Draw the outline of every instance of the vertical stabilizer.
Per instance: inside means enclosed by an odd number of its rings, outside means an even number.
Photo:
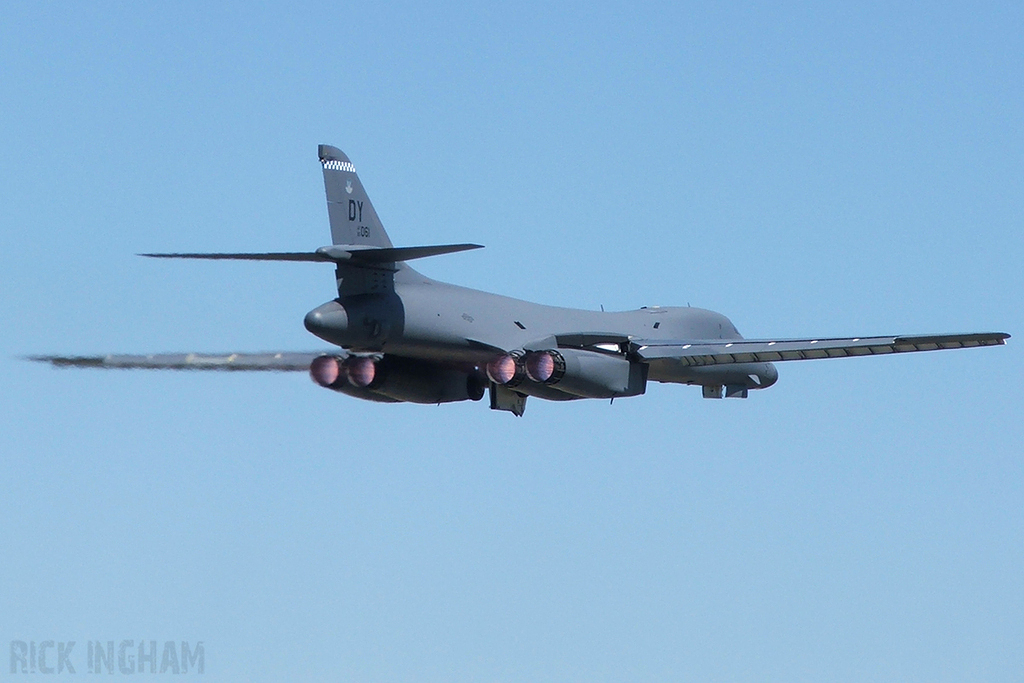
[[[349,158],[340,149],[327,145],[319,145],[318,151],[323,170],[332,240],[334,245],[362,245],[376,247],[393,247],[364,189]]]

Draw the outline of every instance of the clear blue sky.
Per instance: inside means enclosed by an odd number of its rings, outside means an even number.
[[[339,680],[344,681],[1018,681],[1024,668],[1024,355],[1024,128],[1024,11],[1019,3],[794,3],[692,4],[351,4],[144,4],[5,3],[0,28],[0,500],[0,676],[8,680],[8,641],[76,640],[80,677],[86,640],[203,640],[207,681]],[[329,242],[317,143],[336,144],[350,155],[396,245],[479,241],[488,249],[421,262],[428,276],[542,302],[606,310],[687,303],[725,312],[747,337],[1001,331],[1016,335],[1006,348],[781,365],[778,385],[745,401],[703,401],[695,388],[652,386],[642,399],[564,404],[532,401],[522,420],[475,402],[437,407],[369,404],[319,389],[305,377],[59,371],[18,360],[24,354],[321,348],[300,324],[306,311],[333,297],[330,267],[308,264],[150,262],[133,255],[145,251],[308,250]]]

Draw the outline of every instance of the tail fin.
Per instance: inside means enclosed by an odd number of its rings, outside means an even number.
[[[327,145],[320,145],[317,150],[322,164],[333,245],[360,245],[389,248],[393,246],[364,189],[349,158],[340,149]]]

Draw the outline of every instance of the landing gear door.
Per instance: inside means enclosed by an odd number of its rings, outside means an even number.
[[[494,410],[502,410],[511,412],[518,417],[524,414],[527,397],[509,388],[492,382],[490,385],[490,407]]]

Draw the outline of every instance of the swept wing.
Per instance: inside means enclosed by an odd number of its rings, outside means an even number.
[[[872,337],[753,340],[740,339],[728,340],[667,341],[635,339],[630,342],[631,351],[640,359],[646,361],[674,359],[688,366],[700,366],[737,363],[768,362],[845,357],[1002,345],[1010,335],[1003,333],[974,333],[962,334]]]
[[[48,363],[56,367],[89,367],[111,369],[146,369],[204,371],[265,371],[269,372],[308,371],[313,360],[326,352],[266,352],[262,353],[225,353],[221,354],[191,353],[134,355],[128,354],[93,356],[62,356],[54,355],[32,356],[29,360]]]

